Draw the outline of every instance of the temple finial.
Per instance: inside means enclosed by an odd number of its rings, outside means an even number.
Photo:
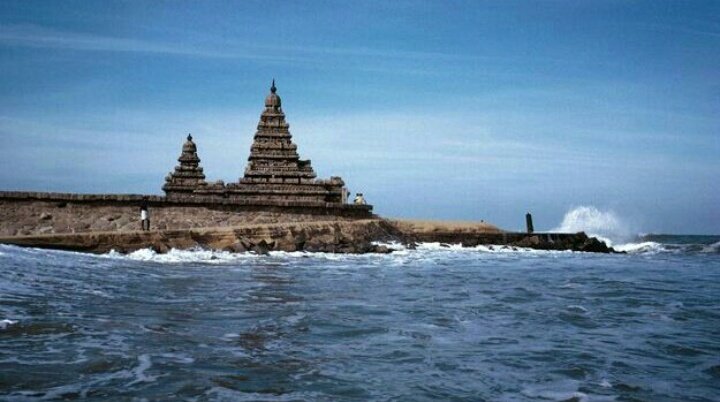
[[[275,85],[275,79],[273,78],[271,87],[270,89],[272,93],[275,93],[277,89]]]
[[[192,135],[189,133],[187,137],[188,142],[189,141],[192,141]]]

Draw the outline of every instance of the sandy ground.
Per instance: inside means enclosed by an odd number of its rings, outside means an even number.
[[[422,233],[450,232],[461,233],[502,233],[503,231],[497,227],[489,223],[485,222],[457,221],[442,221],[428,220],[406,219],[387,219],[403,231],[407,232]]]

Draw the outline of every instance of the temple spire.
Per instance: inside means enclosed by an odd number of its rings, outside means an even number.
[[[200,159],[197,154],[197,146],[192,140],[192,134],[187,134],[187,141],[183,144],[181,154],[178,160],[179,164],[175,167],[174,171],[166,176],[166,182],[162,189],[169,195],[186,194],[190,194],[195,190],[207,185],[203,169],[200,165]]]
[[[266,97],[265,102],[266,110],[270,111],[281,112],[281,101],[280,97],[276,93],[277,89],[275,85],[275,79],[273,78],[270,90],[270,94]]]

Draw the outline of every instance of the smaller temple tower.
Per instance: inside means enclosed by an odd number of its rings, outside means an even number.
[[[174,197],[192,196],[193,192],[207,186],[203,169],[200,165],[200,159],[197,154],[197,149],[196,145],[192,140],[192,136],[188,133],[187,140],[183,145],[181,154],[178,159],[179,165],[175,167],[173,172],[169,173],[166,177],[166,182],[162,188],[166,193],[169,198]]]

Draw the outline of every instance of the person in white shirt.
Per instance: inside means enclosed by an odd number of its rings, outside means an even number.
[[[141,230],[145,231],[145,230],[149,231],[150,229],[150,224],[148,208],[148,202],[146,198],[144,198],[140,209],[141,226]]]
[[[362,193],[356,193],[356,195],[354,199],[354,204],[359,205],[366,205],[366,202],[364,198]]]

